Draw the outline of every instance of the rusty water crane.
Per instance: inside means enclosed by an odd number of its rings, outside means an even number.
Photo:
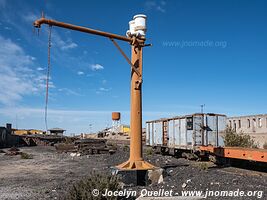
[[[130,65],[131,67],[131,110],[130,125],[131,129],[130,148],[130,156],[128,161],[117,166],[118,169],[125,170],[143,170],[154,169],[155,167],[151,164],[145,161],[144,160],[142,154],[142,51],[143,47],[150,45],[145,44],[146,20],[146,15],[135,15],[132,21],[129,22],[129,29],[127,32],[127,37],[111,33],[101,31],[71,24],[61,22],[49,19],[47,19],[43,16],[39,19],[34,22],[34,27],[40,28],[42,24],[46,24],[50,26],[55,26],[73,30],[96,35],[105,37],[110,39]],[[119,46],[115,40],[118,40],[128,42],[131,46],[131,60],[129,59]]]

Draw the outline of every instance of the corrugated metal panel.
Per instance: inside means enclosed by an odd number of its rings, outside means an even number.
[[[224,140],[222,136],[225,132],[227,125],[226,120],[227,122],[227,120],[226,116],[218,116],[218,130],[219,134],[218,139],[218,146],[224,146]]]
[[[151,135],[150,134],[150,129],[151,123],[146,123],[146,145],[152,145],[150,143],[150,139]]]
[[[181,144],[181,120],[179,119],[175,119],[174,122],[174,133],[175,141],[174,139],[175,145],[176,146],[180,146]]]
[[[210,116],[208,114],[206,118],[207,122],[206,120],[207,127],[208,143],[207,145],[210,145],[217,146],[217,142],[215,141],[217,141],[216,136],[217,138],[217,117],[215,116]]]
[[[157,145],[163,145],[163,122],[161,121],[157,122],[154,122],[154,144]]]
[[[150,141],[149,142],[151,146],[154,146],[155,141],[154,140],[154,123],[152,123],[154,122],[150,123]]]
[[[193,139],[193,145],[197,146],[202,145],[203,141],[202,142],[203,128],[202,130],[203,124],[202,126],[203,122],[203,115],[197,115],[193,117],[194,132]]]
[[[154,122],[147,122],[146,125],[146,144],[151,146],[155,145],[154,142],[155,144],[154,137]]]
[[[224,144],[222,136],[219,134],[224,132],[226,128],[226,116],[210,115],[208,115],[207,118],[207,124],[209,129],[208,130],[208,142],[206,145],[220,146],[224,146]]]
[[[226,129],[227,123],[226,125],[226,120],[227,120],[226,116],[218,116],[218,123],[219,121],[218,125],[219,133],[224,133]]]
[[[172,120],[168,121],[168,137],[169,135],[168,145],[169,147],[174,148],[175,146],[175,123],[174,125],[175,121],[176,120]]]
[[[187,140],[187,141],[186,145],[189,146],[193,145],[193,130],[186,130]]]
[[[182,119],[180,119],[180,134],[181,136],[180,141],[180,145],[186,147],[187,145],[187,139],[186,124],[186,119],[184,118]]]

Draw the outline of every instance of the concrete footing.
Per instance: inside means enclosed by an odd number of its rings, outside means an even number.
[[[116,168],[112,168],[112,174],[117,175],[118,175],[123,183],[127,185],[140,186],[147,186],[151,184],[155,184],[163,182],[163,174],[164,170],[160,168],[157,168],[149,170],[124,170]]]

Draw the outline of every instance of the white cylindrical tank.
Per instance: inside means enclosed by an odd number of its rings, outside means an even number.
[[[133,20],[132,19],[129,23],[129,29],[126,33],[126,36],[130,37],[134,35],[136,35],[135,26],[135,21]]]
[[[129,23],[129,30],[131,35],[134,35],[135,33],[135,21],[133,20],[132,19]]]
[[[139,15],[136,15],[133,17],[134,21],[134,26],[136,35],[139,36],[139,35],[141,36],[145,36],[146,30],[146,20],[147,16],[142,14],[137,14]]]

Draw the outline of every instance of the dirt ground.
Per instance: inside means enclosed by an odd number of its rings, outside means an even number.
[[[63,199],[64,195],[69,187],[75,182],[88,175],[94,170],[102,172],[108,172],[110,167],[117,165],[128,159],[129,152],[124,152],[122,147],[113,155],[106,154],[96,155],[88,155],[72,158],[69,153],[57,153],[53,147],[45,147],[37,146],[35,147],[24,147],[19,150],[33,155],[33,159],[21,159],[19,155],[15,156],[7,156],[0,152],[0,199],[17,199],[21,200],[32,199]],[[263,191],[262,199],[267,199],[267,173],[246,170],[232,167],[222,168],[217,167],[213,164],[208,162],[200,162],[190,161],[183,159],[178,159],[168,156],[164,156],[155,154],[145,155],[145,159],[157,166],[165,169],[165,173],[164,182],[162,183],[146,187],[155,190],[161,188],[168,190],[173,190],[178,193],[184,190],[199,190],[203,191],[210,190],[226,190]],[[207,198],[208,199],[260,199],[255,197]],[[140,191],[143,187],[130,188]]]

